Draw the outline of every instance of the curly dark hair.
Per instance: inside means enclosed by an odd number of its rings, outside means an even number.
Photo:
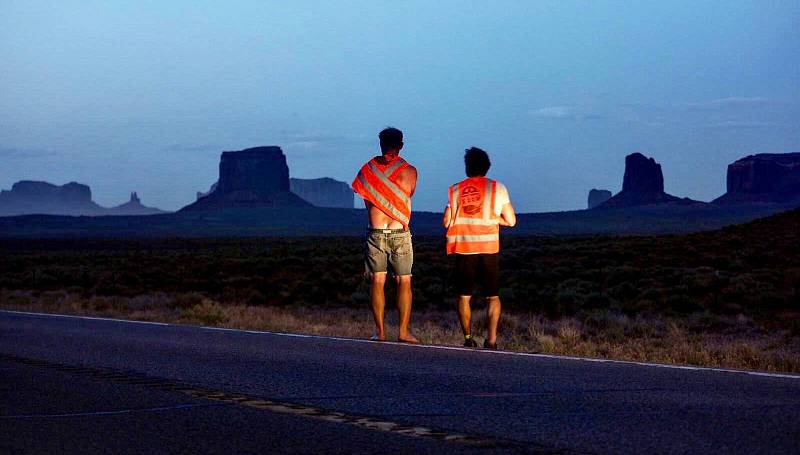
[[[394,150],[402,148],[403,144],[403,135],[402,131],[396,128],[391,127],[387,127],[380,132],[379,135],[380,144],[382,151],[387,151]]]
[[[467,177],[481,177],[486,175],[491,165],[489,157],[486,151],[476,147],[472,147],[465,150],[464,159]]]

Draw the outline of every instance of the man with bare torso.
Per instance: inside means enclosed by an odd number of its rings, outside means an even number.
[[[417,339],[408,332],[412,305],[411,272],[413,261],[413,250],[409,225],[411,213],[411,198],[416,188],[417,170],[398,155],[403,147],[403,134],[399,129],[389,127],[380,132],[379,137],[382,154],[364,164],[353,182],[352,187],[364,200],[369,220],[365,245],[365,267],[371,282],[370,298],[376,329],[373,339],[382,341],[386,339],[384,320],[385,297],[384,290],[387,274],[391,271],[397,283],[397,304],[399,315],[399,325],[398,342],[416,343]]]

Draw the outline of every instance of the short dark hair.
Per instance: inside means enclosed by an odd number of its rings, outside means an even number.
[[[391,127],[387,127],[380,132],[379,135],[380,144],[382,151],[386,151],[398,149],[402,148],[403,144],[403,135],[402,131],[396,128]]]
[[[468,177],[480,177],[485,176],[491,165],[488,153],[481,149],[476,147],[472,147],[465,150],[464,161],[465,163],[466,173]]]

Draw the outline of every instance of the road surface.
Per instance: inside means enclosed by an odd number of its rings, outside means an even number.
[[[796,453],[800,444],[800,377],[611,362],[406,345],[74,317],[0,312],[0,453],[458,453]]]

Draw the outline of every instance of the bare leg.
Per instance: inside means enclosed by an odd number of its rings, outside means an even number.
[[[491,344],[495,344],[497,339],[497,330],[501,314],[501,302],[498,296],[487,297],[487,324],[488,334],[487,341]]]
[[[470,304],[471,296],[465,296],[463,295],[458,297],[458,306],[459,318],[462,329],[465,336],[471,335],[471,308]]]
[[[370,294],[370,298],[374,319],[376,326],[376,332],[375,336],[380,340],[385,340],[384,318],[385,300],[384,288],[386,279],[386,272],[372,273]]]
[[[414,336],[409,333],[409,328],[412,304],[411,275],[397,276],[397,304],[399,315],[399,329],[398,340],[408,342],[415,343],[419,341]]]

